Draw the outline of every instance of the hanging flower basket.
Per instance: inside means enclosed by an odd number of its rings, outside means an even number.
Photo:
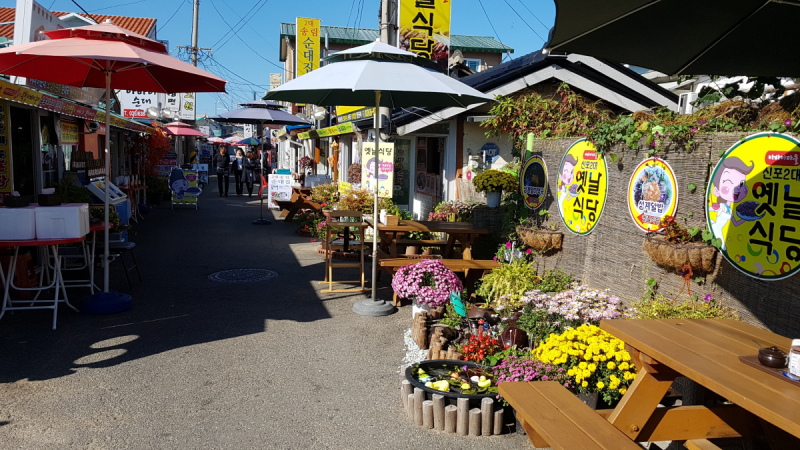
[[[528,226],[518,226],[517,231],[522,241],[532,249],[539,252],[556,251],[561,250],[563,241],[563,232],[557,231],[536,229]]]
[[[714,268],[714,262],[717,258],[718,249],[713,246],[702,244],[693,243],[687,244],[674,244],[667,241],[660,236],[646,236],[644,240],[642,248],[651,258],[657,264],[677,270],[681,270],[685,265],[689,265],[694,273],[711,273]]]

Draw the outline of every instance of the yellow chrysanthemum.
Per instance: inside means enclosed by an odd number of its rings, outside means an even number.
[[[626,393],[627,389],[627,388],[623,386],[624,387],[619,388],[619,392],[622,396],[623,395]]]
[[[610,370],[615,370],[616,366],[616,365],[613,361],[609,361],[607,364],[607,368]]]
[[[596,383],[597,388],[599,389],[603,389],[605,388],[605,384],[601,381],[600,381]]]
[[[583,381],[581,384],[582,387],[584,388],[588,387],[588,383],[587,381]]]

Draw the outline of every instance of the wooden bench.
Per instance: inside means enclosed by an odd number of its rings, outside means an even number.
[[[722,449],[718,446],[705,439],[699,439],[695,440],[690,440],[685,442],[684,445],[687,449],[692,450],[720,450]]]
[[[275,201],[279,208],[283,210],[280,216],[285,217],[285,221],[291,221],[298,212],[305,209],[316,211],[322,210],[320,204],[303,198],[299,198],[291,201]]]
[[[435,247],[442,248],[447,246],[448,242],[447,240],[431,239],[393,239],[391,245],[390,250],[392,255],[398,255],[398,246],[407,246],[430,247]],[[461,242],[454,242],[453,246],[461,246]]]
[[[464,273],[465,279],[464,286],[470,294],[474,291],[474,285],[485,273],[501,266],[499,262],[491,260],[473,260],[451,259],[440,259],[441,262],[452,271],[458,273]],[[382,269],[387,271],[393,276],[401,268],[410,265],[419,263],[422,260],[418,258],[389,258],[380,260],[379,264]],[[393,299],[394,305],[399,305],[400,301],[394,293]]]
[[[554,381],[539,381],[537,382],[508,382],[499,384],[499,394],[515,409],[517,418],[535,447],[551,447],[556,450],[602,449],[611,450],[623,449],[634,450],[642,450],[639,446],[602,416],[590,408],[560,384]]]

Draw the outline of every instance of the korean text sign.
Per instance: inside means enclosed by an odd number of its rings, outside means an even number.
[[[712,172],[706,193],[706,209],[707,225],[715,237],[722,240],[721,253],[732,265],[747,275],[765,280],[779,280],[793,275],[800,267],[800,141],[783,134],[759,133],[750,136],[732,146],[723,156]]]
[[[394,143],[381,142],[377,153],[375,150],[375,142],[371,143],[363,143],[362,150],[362,186],[370,191],[374,191],[375,181],[377,172],[379,181],[378,183],[379,197],[392,198],[394,187],[394,163],[395,159],[394,150]],[[376,170],[376,161],[380,162]]]
[[[566,152],[559,167],[557,186],[557,202],[560,214],[565,225],[572,232],[579,235],[589,234],[595,227],[599,221],[606,202],[607,192],[607,169],[604,157],[589,140],[583,139],[574,143]]]
[[[535,155],[525,161],[522,168],[520,180],[522,193],[525,204],[530,209],[537,210],[544,202],[547,191],[547,168],[545,162],[541,156]]]
[[[422,57],[436,61],[442,71],[446,70],[450,44],[451,0],[400,0],[398,47],[404,50],[411,51]]]
[[[269,209],[279,209],[279,208],[275,201],[290,201],[292,196],[292,185],[293,181],[291,175],[286,175],[270,174],[268,177],[268,196],[269,200],[268,203]]]
[[[319,68],[320,62],[320,19],[314,19],[304,18],[296,17],[296,53],[297,57],[296,72],[298,77],[308,73]]]
[[[10,119],[8,102],[4,100],[0,100],[0,194],[13,192],[12,191],[12,169],[10,137],[10,128],[9,123]],[[0,195],[0,205],[4,197]]]
[[[627,199],[630,214],[636,225],[642,230],[648,232],[658,231],[662,228],[661,223],[662,218],[666,216],[674,216],[677,208],[678,194],[678,187],[675,175],[670,165],[660,158],[655,157],[643,160],[633,172],[628,188]]]

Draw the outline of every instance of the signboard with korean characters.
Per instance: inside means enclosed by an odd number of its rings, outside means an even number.
[[[523,196],[525,204],[529,209],[535,210],[542,206],[546,197],[547,187],[547,168],[545,162],[541,156],[535,155],[524,162],[520,174],[521,192]]]
[[[559,167],[557,186],[557,205],[562,219],[568,230],[575,234],[582,235],[589,234],[596,226],[600,219],[606,202],[607,192],[607,169],[604,157],[594,146],[591,142],[585,139],[581,139],[573,144],[566,152]]]
[[[634,222],[642,230],[648,232],[654,232],[662,229],[661,222],[662,218],[666,216],[674,216],[677,208],[678,196],[678,187],[675,175],[670,165],[665,160],[656,157],[643,160],[633,172],[627,191],[627,202],[629,211]]]
[[[446,71],[449,55],[450,42],[451,0],[400,0],[399,11],[399,21],[398,48],[416,53],[420,57],[435,61],[441,71]]]
[[[196,120],[195,99],[195,93],[185,93],[181,95],[181,100],[179,114],[180,119],[185,120]]]
[[[376,155],[375,142],[364,142],[362,148],[362,187],[372,192],[375,186],[376,174],[378,178],[378,185],[379,197],[392,198],[394,189],[394,160],[395,162],[394,148],[395,144],[390,142],[380,142],[379,150]],[[376,160],[380,162],[376,168]]]
[[[310,72],[319,68],[320,64],[320,19],[315,19],[296,17],[296,72],[298,77]]]
[[[139,91],[121,90],[117,92],[122,113],[125,118],[143,119],[147,119],[146,110],[151,107],[159,107],[156,93]]]
[[[268,205],[269,209],[279,209],[278,205],[274,202],[279,201],[289,201],[292,196],[292,186],[293,180],[291,175],[273,174],[268,174]]]
[[[788,135],[765,132],[748,136],[728,149],[711,173],[706,193],[706,210],[707,224],[715,239],[722,239],[721,253],[731,264],[746,275],[767,281],[783,279],[795,274],[800,267],[800,141]]]

